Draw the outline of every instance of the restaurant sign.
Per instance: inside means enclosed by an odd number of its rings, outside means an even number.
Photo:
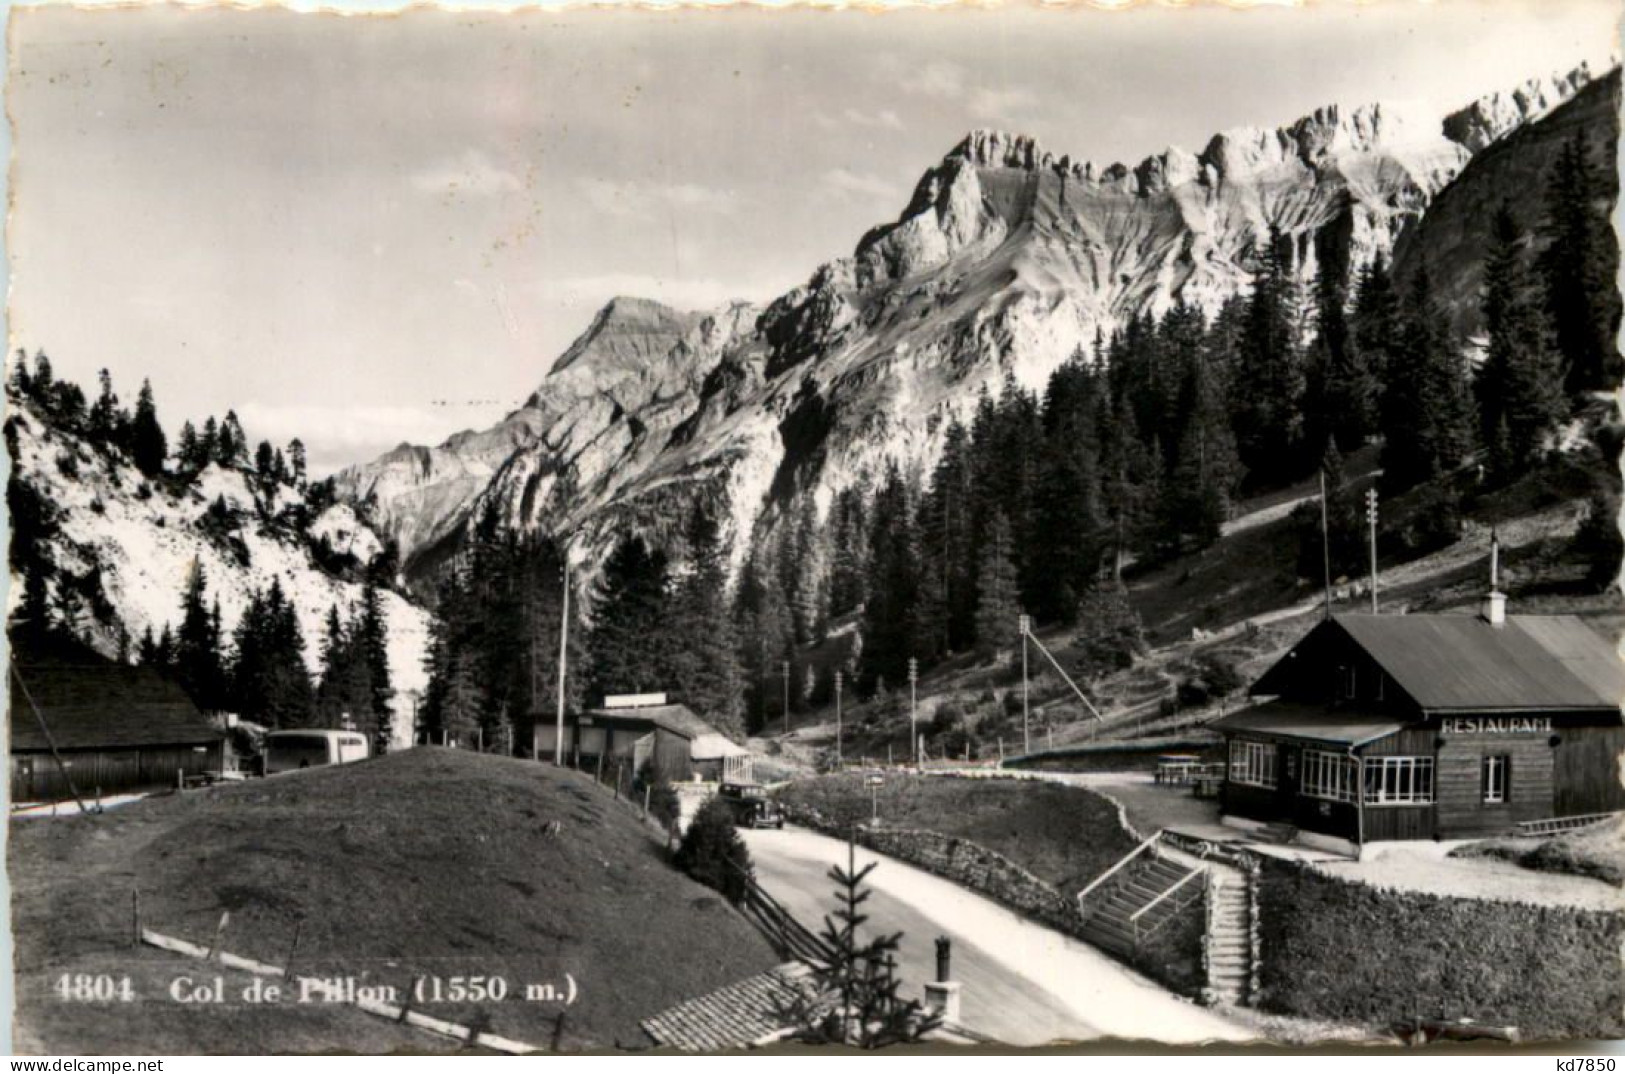
[[[1466,717],[1462,718],[1447,718],[1442,721],[1441,730],[1443,734],[1523,734],[1548,733],[1552,731],[1551,717]]]

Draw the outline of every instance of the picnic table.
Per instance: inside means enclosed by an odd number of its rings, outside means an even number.
[[[1165,754],[1159,756],[1155,773],[1155,783],[1162,784],[1184,785],[1189,783],[1201,765],[1199,756],[1194,754]]]

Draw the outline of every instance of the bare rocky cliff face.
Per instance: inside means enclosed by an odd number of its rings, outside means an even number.
[[[810,494],[824,507],[831,492],[897,464],[931,466],[950,418],[968,416],[982,387],[996,391],[1007,371],[1037,389],[1059,363],[1144,311],[1160,314],[1181,298],[1211,313],[1246,288],[1273,225],[1294,270],[1305,280],[1321,269],[1347,277],[1378,254],[1416,261],[1425,219],[1487,160],[1541,153],[1545,123],[1573,123],[1592,77],[1583,69],[1474,102],[1446,119],[1417,116],[1387,105],[1322,109],[1283,128],[1224,131],[1195,154],[1174,147],[1136,164],[1100,167],[1053,154],[1026,136],[976,130],[923,175],[900,218],[863,236],[852,256],[824,265],[804,284],[759,310],[741,303],[705,313],[683,313],[637,299],[615,299],[556,363],[527,404],[491,430],[457,435],[435,449],[407,446],[339,475],[341,494],[376,501],[371,514],[397,538],[415,578],[432,572],[472,520],[489,507],[509,524],[567,533],[578,560],[594,561],[620,531],[670,535],[696,498],[709,499],[730,521],[738,557],[753,525],[780,517],[788,503]],[[1432,270],[1468,323],[1472,243],[1460,238]],[[1533,205],[1530,160],[1483,184]],[[1577,121],[1614,135],[1615,115],[1588,105]],[[1595,88],[1583,100],[1613,99]]]

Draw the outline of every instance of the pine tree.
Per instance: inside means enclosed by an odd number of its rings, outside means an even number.
[[[865,605],[862,631],[864,676],[871,685],[880,677],[895,683],[903,677],[909,657],[920,657],[923,646],[917,634],[920,624],[915,613],[920,593],[920,554],[915,507],[916,494],[895,464],[888,468],[886,479],[875,498],[871,514],[869,598]]]
[[[27,355],[25,349],[19,348],[15,353],[9,384],[9,390],[17,399],[30,399],[33,395],[33,380],[29,370]]]
[[[88,414],[86,431],[89,439],[102,446],[116,446],[120,426],[118,400],[113,388],[111,374],[104,368],[98,372],[99,393]]]
[[[1337,274],[1326,267],[1317,276],[1315,293],[1316,299],[1317,332],[1313,349],[1317,358],[1311,363],[1318,372],[1317,382],[1307,389],[1314,412],[1308,421],[1315,427],[1309,439],[1317,443],[1331,436],[1342,452],[1351,452],[1362,446],[1375,431],[1376,382],[1369,367],[1367,357],[1354,335],[1346,310],[1348,295]]]
[[[591,641],[593,694],[598,695],[661,691],[669,688],[668,674],[673,664],[674,635],[668,593],[668,565],[665,553],[651,549],[639,535],[624,537],[606,561],[599,583]]]
[[[1140,618],[1129,601],[1127,591],[1120,581],[1105,581],[1084,594],[1077,616],[1078,630],[1071,649],[1075,670],[1080,676],[1092,680],[1110,672],[1131,666],[1146,650]]]
[[[781,662],[794,657],[793,631],[776,561],[776,542],[760,538],[760,522],[753,534],[749,553],[737,587],[734,617],[746,689],[745,720],[748,731],[759,731],[774,716],[783,716],[778,687]]]
[[[1546,305],[1554,331],[1556,347],[1566,366],[1565,387],[1569,393],[1615,389],[1622,373],[1617,338],[1621,320],[1621,301],[1616,282],[1619,253],[1611,217],[1616,190],[1611,158],[1599,169],[1583,132],[1564,144],[1555,160],[1547,183],[1544,232],[1548,243],[1538,262],[1545,285]]]
[[[220,452],[219,443],[219,428],[214,416],[209,416],[206,420],[199,438],[198,451],[198,460],[194,468],[200,470],[212,462],[218,461]]]
[[[672,687],[678,697],[729,737],[741,742],[744,737],[744,687],[737,635],[728,602],[728,565],[716,518],[707,507],[699,506],[692,513],[686,535],[687,571],[676,586],[673,598],[673,623],[678,637],[684,641],[676,649]]]
[[[1193,354],[1186,367],[1176,406],[1179,435],[1171,472],[1162,489],[1160,525],[1155,543],[1169,553],[1178,554],[1189,540],[1201,548],[1216,540],[1229,513],[1231,497],[1240,478],[1241,469],[1227,411],[1205,354]]]
[[[186,420],[183,425],[179,434],[176,452],[178,467],[183,473],[194,473],[207,463],[207,458],[202,452],[199,435],[191,420]]]
[[[1525,470],[1537,458],[1546,437],[1564,416],[1563,379],[1557,356],[1550,346],[1535,280],[1523,262],[1523,239],[1509,207],[1502,205],[1492,222],[1492,244],[1486,260],[1483,308],[1488,338],[1484,360],[1475,383],[1481,442],[1487,447],[1492,475],[1503,481]]]
[[[307,482],[307,461],[306,448],[301,439],[295,438],[288,444],[288,457],[290,464],[293,484],[297,487],[304,488]]]
[[[1473,446],[1474,418],[1464,359],[1455,349],[1445,330],[1446,319],[1433,303],[1428,273],[1419,270],[1402,313],[1401,345],[1398,359],[1391,364],[1382,407],[1384,484],[1399,492],[1448,473],[1465,460]]]
[[[1390,379],[1400,358],[1402,330],[1401,304],[1386,262],[1380,252],[1360,275],[1351,322],[1352,344],[1359,361],[1371,379],[1373,394],[1369,413],[1372,431],[1380,430],[1382,402]]]
[[[234,411],[229,410],[219,426],[216,437],[214,461],[219,465],[226,468],[244,468],[247,463],[247,441],[239,420]]]
[[[158,421],[150,382],[144,380],[138,398],[130,432],[130,451],[132,460],[138,469],[149,477],[158,475],[163,472],[168,453],[167,441]]]
[[[1282,252],[1283,238],[1273,225],[1262,251],[1247,309],[1230,407],[1238,452],[1249,473],[1258,481],[1273,484],[1289,481],[1302,473],[1304,370],[1296,339],[1293,285]]]
[[[366,668],[368,685],[367,710],[367,726],[373,735],[375,756],[387,753],[391,745],[393,733],[393,692],[388,655],[388,629],[381,590],[370,580],[364,587],[359,618],[355,632],[360,658]]]
[[[182,597],[181,623],[175,645],[175,678],[200,709],[211,711],[222,709],[226,703],[224,693],[225,677],[216,624],[207,602],[207,582],[201,563],[194,558]]]
[[[976,620],[976,639],[978,652],[988,659],[1001,659],[1013,649],[1018,640],[1018,619],[1021,607],[1016,575],[1012,559],[1010,528],[1003,515],[996,513],[989,530],[978,575],[978,602]]]
[[[866,492],[862,485],[854,485],[841,490],[834,499],[829,527],[830,563],[830,615],[837,618],[855,611],[865,602],[868,573],[868,535]]]

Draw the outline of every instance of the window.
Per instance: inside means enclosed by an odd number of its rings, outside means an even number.
[[[1355,667],[1350,666],[1339,666],[1340,696],[1344,699],[1351,700],[1357,698],[1357,680]]]
[[[1499,804],[1508,801],[1510,757],[1506,755],[1492,755],[1483,757],[1482,766],[1482,801],[1488,804]]]
[[[1230,747],[1230,780],[1234,782],[1272,789],[1277,786],[1276,765],[1277,748],[1274,744],[1241,740],[1233,740]]]
[[[1434,762],[1432,757],[1378,757],[1366,759],[1364,770],[1365,803],[1371,805],[1408,805],[1431,804],[1434,799],[1433,778]]]
[[[1304,753],[1301,793],[1307,796],[1334,801],[1351,802],[1355,800],[1356,775],[1354,762],[1349,758],[1340,754],[1307,749]]]

